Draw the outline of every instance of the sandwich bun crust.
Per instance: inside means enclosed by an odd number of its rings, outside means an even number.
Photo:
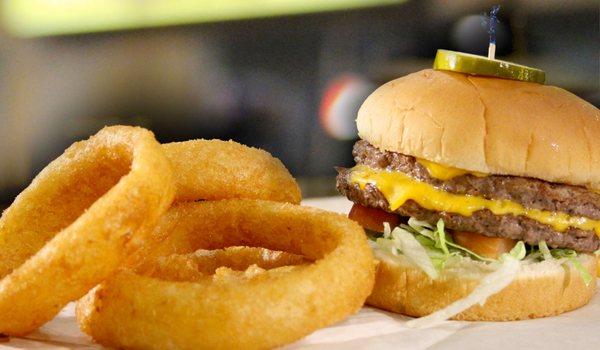
[[[600,114],[597,108],[564,89],[546,85],[426,69],[386,83],[368,97],[358,112],[357,123],[359,136],[380,149],[409,155],[461,169],[492,174],[531,177],[553,182],[584,186],[594,189],[600,189]]]
[[[515,280],[500,292],[489,297],[483,306],[476,305],[451,318],[457,320],[484,321],[505,321],[529,319],[557,315],[586,305],[594,294],[597,287],[595,278],[591,284],[586,286],[579,272],[573,268],[566,268],[558,264],[545,261],[529,265],[524,265]],[[410,316],[418,317],[425,316],[442,308],[455,301],[466,297],[477,285],[482,277],[482,272],[475,266],[477,262],[469,261],[467,268],[456,271],[445,270],[437,280],[432,280],[420,269],[404,260],[396,261],[379,260],[375,286],[372,293],[367,300],[367,304],[382,309]],[[579,258],[584,267],[596,277],[597,258],[590,254],[580,254]]]

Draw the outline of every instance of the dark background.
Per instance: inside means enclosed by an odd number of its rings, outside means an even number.
[[[326,131],[318,120],[336,117],[351,126],[361,100],[379,84],[414,71],[431,67],[436,50],[440,48],[487,54],[487,36],[480,15],[498,1],[441,1],[425,0],[364,9],[258,19],[69,35],[21,38],[6,32],[0,36],[0,72],[2,79],[0,94],[0,203],[9,203],[37,172],[75,140],[86,138],[105,125],[121,123],[145,126],[153,130],[161,142],[201,138],[231,139],[268,150],[281,159],[301,183],[305,197],[334,194],[334,165],[351,165],[352,135],[338,136],[335,130]],[[600,102],[599,81],[599,5],[597,1],[501,1],[497,57],[537,67],[546,70],[548,83],[568,89],[598,106]],[[335,114],[323,100],[328,92],[345,93],[346,98],[334,100]]]

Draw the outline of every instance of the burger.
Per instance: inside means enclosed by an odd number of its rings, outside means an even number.
[[[337,190],[354,203],[349,216],[364,227],[379,263],[375,288],[366,303],[379,308],[421,318],[410,322],[424,326],[444,319],[508,321],[556,315],[586,305],[596,291],[597,252],[600,246],[600,113],[597,108],[561,88],[529,82],[427,69],[386,83],[369,96],[359,110],[356,122],[360,139],[353,146],[354,168],[338,168]]]

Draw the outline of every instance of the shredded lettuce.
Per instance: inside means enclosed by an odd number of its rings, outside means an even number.
[[[435,228],[426,222],[410,218],[407,225],[403,224],[393,229],[403,233],[403,236],[409,234],[413,236],[423,249],[419,249],[420,253],[424,250],[434,267],[439,271],[443,270],[449,258],[453,256],[467,256],[479,261],[490,262],[495,262],[496,260],[483,257],[455,243],[450,235],[446,233],[443,220],[439,220]],[[394,234],[384,232],[383,236],[375,240],[377,246],[387,252],[396,255],[401,251],[402,243],[398,240]],[[431,277],[434,273],[428,272],[427,274]],[[389,227],[389,224],[384,223],[384,227]],[[422,261],[420,265],[425,266]],[[418,254],[422,257],[424,255]]]
[[[585,267],[581,263],[577,258],[577,252],[571,249],[553,249],[551,252],[552,256],[556,258],[566,258],[572,265],[580,274],[586,286],[588,286],[593,282],[593,277]]]
[[[392,254],[396,255],[401,253],[405,256],[414,264],[423,270],[430,278],[435,279],[438,277],[438,271],[431,260],[422,244],[408,231],[399,227],[395,227],[392,231],[388,223],[384,223],[384,237],[377,240],[378,242],[381,240],[386,242],[384,244],[391,245],[392,250]]]
[[[446,254],[446,256],[455,255],[459,255],[468,256],[476,259],[477,260],[491,262],[496,261],[493,259],[489,259],[481,256],[470,250],[455,243],[450,235],[445,232],[445,226],[443,220],[438,220],[435,231],[432,226],[428,225],[428,227],[423,226],[423,222],[410,218],[408,222],[409,226],[416,230],[418,232],[423,235],[432,235],[431,239],[435,240],[435,247],[450,252],[450,254]],[[420,232],[417,228],[421,228]],[[443,249],[439,247],[445,247]]]
[[[538,245],[539,250],[541,253],[544,260],[552,260],[553,258],[552,254],[545,241],[541,241]]]
[[[419,251],[419,257],[408,258],[413,261],[418,258],[420,267],[427,266],[427,274],[431,277],[437,274],[430,271],[430,264],[424,262],[423,250],[427,255],[432,265],[439,271],[443,270],[449,258],[453,256],[469,257],[474,260],[489,263],[497,262],[501,259],[492,259],[481,256],[470,250],[455,243],[452,238],[445,230],[444,222],[440,218],[435,227],[426,222],[410,218],[408,224],[402,224],[392,230],[388,223],[384,223],[387,232],[381,237],[372,237],[376,249],[382,250],[393,255],[406,254],[407,248],[402,249],[402,244],[409,244]],[[586,283],[590,283],[593,279],[588,271],[582,265],[577,258],[577,252],[571,249],[550,249],[543,240],[536,246],[528,246],[529,250],[523,242],[519,241],[512,251],[524,256],[521,260],[538,262],[548,260],[568,260],[578,270]],[[412,235],[414,239],[408,243],[408,234]],[[415,240],[419,243],[420,247],[416,248]],[[594,253],[600,256],[600,249]]]
[[[489,297],[499,292],[510,284],[516,277],[520,269],[520,260],[525,257],[525,246],[520,241],[510,253],[505,253],[501,258],[502,263],[498,269],[484,277],[474,290],[466,297],[458,300],[450,304],[444,308],[423,317],[409,321],[406,326],[416,328],[424,328],[434,326],[471,307],[476,304],[483,305]]]
[[[550,249],[544,240],[538,243],[537,248],[532,246],[532,250],[528,257],[530,259],[538,261],[550,261],[555,260],[562,264],[568,261],[571,265],[574,268],[578,271],[587,287],[595,279],[581,263],[578,258],[578,255],[576,251],[572,249],[558,248]],[[599,255],[600,250],[593,253]]]
[[[520,241],[511,249],[512,250],[508,253],[503,254],[500,258],[501,261],[503,261],[509,258],[509,257],[518,260],[523,260],[527,254],[526,249],[524,242]]]
[[[592,283],[594,278],[578,259],[577,252],[571,249],[550,249],[544,240],[536,246],[526,246],[523,241],[519,241],[509,253],[502,254],[498,259],[492,259],[481,256],[470,250],[455,243],[452,238],[445,230],[444,222],[440,218],[435,227],[426,222],[410,218],[408,222],[392,229],[388,223],[384,223],[384,234],[380,237],[371,237],[371,243],[375,250],[393,256],[403,255],[412,263],[420,268],[432,279],[437,279],[451,257],[467,257],[485,263],[489,266],[497,266],[495,270],[484,277],[476,288],[467,296],[428,316],[408,322],[412,327],[426,327],[436,324],[453,316],[476,304],[484,304],[488,297],[502,290],[515,279],[522,264],[530,262],[555,261],[561,264],[568,262],[579,272],[586,285]],[[600,249],[594,253],[600,257]]]

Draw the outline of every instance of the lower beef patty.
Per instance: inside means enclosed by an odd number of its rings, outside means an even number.
[[[443,219],[446,227],[455,230],[473,232],[492,237],[505,237],[517,240],[521,240],[529,244],[534,245],[543,240],[552,248],[569,248],[582,252],[592,252],[600,248],[600,240],[593,231],[586,231],[570,227],[567,231],[561,233],[555,231],[549,226],[523,216],[505,215],[495,215],[488,210],[476,211],[472,216],[468,217],[457,214],[445,212],[437,212],[423,208],[413,201],[409,201],[393,212],[403,216],[410,216],[435,224],[439,219]],[[350,170],[340,168],[337,180],[337,188],[339,192],[354,202],[369,207],[376,208],[391,212],[389,205],[383,194],[375,186],[368,184],[363,190],[356,184],[350,183]]]

